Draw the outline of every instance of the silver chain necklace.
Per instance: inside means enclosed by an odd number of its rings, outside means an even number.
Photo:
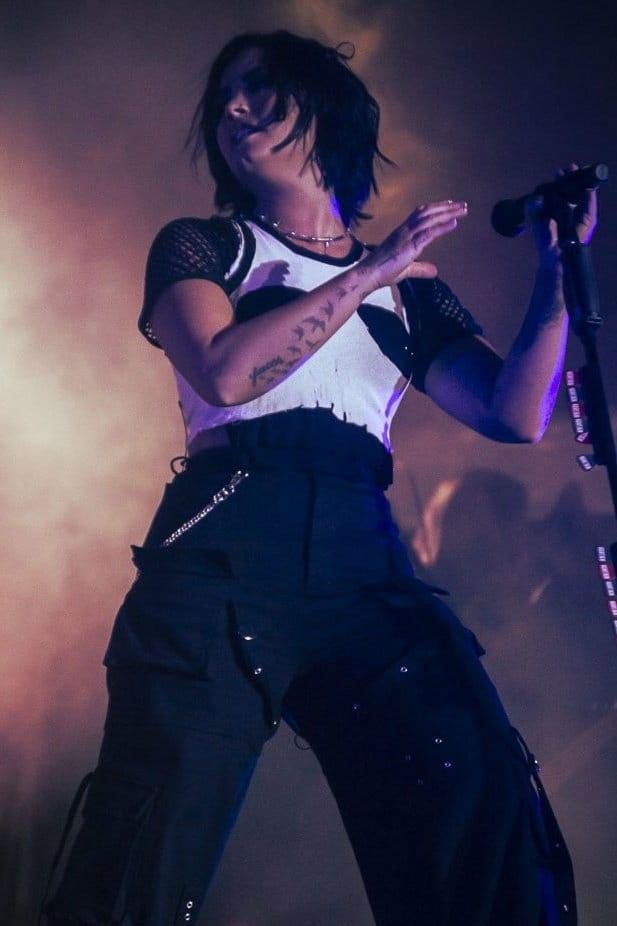
[[[280,222],[277,220],[273,220],[261,213],[255,213],[256,218],[270,225],[284,236],[293,238],[298,240],[316,243],[323,243],[326,251],[330,244],[345,239],[343,238],[350,237],[350,226],[347,227],[343,233],[335,236],[324,236],[304,235],[291,230],[284,230],[280,228]]]

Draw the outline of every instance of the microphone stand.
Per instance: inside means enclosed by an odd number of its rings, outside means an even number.
[[[596,339],[603,321],[599,309],[599,294],[591,260],[590,247],[581,243],[576,232],[574,211],[564,197],[554,194],[545,198],[545,212],[556,220],[564,270],[564,292],[566,305],[572,328],[582,344],[586,360],[585,365],[577,371],[568,371],[566,375],[568,395],[577,443],[592,444],[593,454],[582,454],[576,459],[583,470],[588,471],[597,465],[606,466],[614,513],[617,521],[617,456],[598,355]],[[617,635],[617,541],[611,544],[609,550],[602,546],[596,547],[596,555],[614,629]]]

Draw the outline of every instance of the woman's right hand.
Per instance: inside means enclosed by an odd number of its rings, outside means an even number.
[[[375,289],[385,286],[393,285],[408,277],[418,277],[431,278],[437,276],[437,268],[431,263],[416,261],[424,249],[435,239],[454,230],[457,226],[458,219],[467,215],[467,203],[448,200],[419,206],[409,215],[405,221],[391,232],[386,239],[358,263],[357,268],[368,275]]]

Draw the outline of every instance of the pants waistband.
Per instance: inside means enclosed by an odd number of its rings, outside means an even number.
[[[385,490],[393,482],[392,456],[384,449],[383,454],[375,454],[373,459],[363,459],[354,454],[331,448],[295,446],[223,446],[205,449],[185,459],[184,472],[194,475],[222,470],[229,471],[241,468],[250,470],[293,470],[326,474],[354,481],[368,483]]]

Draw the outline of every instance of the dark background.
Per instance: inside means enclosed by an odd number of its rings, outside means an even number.
[[[167,462],[185,448],[170,366],[136,332],[146,250],[159,227],[174,216],[212,214],[212,190],[206,173],[195,179],[182,146],[209,62],[224,42],[238,31],[284,27],[334,43],[351,39],[358,49],[353,65],[382,105],[383,148],[400,166],[381,173],[382,194],[360,236],[376,243],[421,200],[467,198],[471,214],[456,232],[427,252],[500,350],[506,352],[520,325],[532,285],[534,257],[530,241],[499,239],[487,219],[496,199],[525,193],[569,161],[615,163],[614,35],[608,4],[520,2],[515,5],[429,2],[195,2],[6,2],[1,6],[0,291],[2,398],[0,405],[2,545],[0,849],[0,918],[13,926],[30,925],[70,799],[80,779],[95,761],[105,706],[102,655],[115,612],[133,577],[128,544],[140,542],[169,473]],[[542,763],[543,778],[574,856],[582,926],[610,926],[616,910],[615,639],[593,563],[594,544],[616,539],[605,474],[579,472],[563,395],[545,439],[537,446],[494,445],[454,423],[410,389],[395,424],[396,481],[390,496],[422,575],[450,588],[454,605],[488,650],[485,662],[513,719]],[[212,926],[367,926],[373,921],[333,802],[310,752],[299,752],[284,729],[266,750],[202,918]],[[606,321],[599,342],[609,400],[616,403],[616,180],[602,189],[600,225],[593,249]],[[568,363],[581,364],[581,347],[572,339]]]

